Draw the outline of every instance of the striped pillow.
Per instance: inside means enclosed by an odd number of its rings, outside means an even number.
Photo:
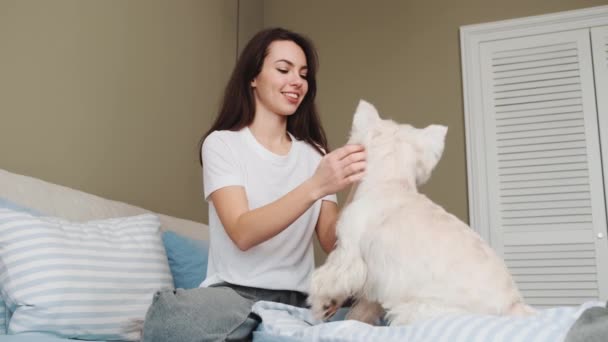
[[[157,216],[151,214],[81,223],[72,223],[59,218],[36,217],[26,213],[0,208],[0,282],[6,303],[13,314],[8,326],[8,334],[27,332],[48,332],[62,337],[97,340],[121,340],[134,341],[140,338],[140,332],[131,324],[136,320],[143,320],[154,293],[161,288],[172,288],[172,279],[160,233],[160,222]]]
[[[8,208],[13,210],[27,212],[35,216],[40,216],[40,214],[34,209],[26,207],[11,201],[3,197],[0,197],[0,208]],[[0,335],[5,335],[7,330],[8,323],[10,318],[10,312],[7,310],[4,299],[0,292]],[[1,285],[0,288],[1,291]]]

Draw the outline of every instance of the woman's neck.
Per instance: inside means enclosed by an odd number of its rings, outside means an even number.
[[[265,147],[271,151],[278,154],[286,154],[289,152],[291,145],[291,140],[287,132],[287,117],[275,115],[265,115],[261,113],[256,113],[255,117],[249,128],[254,137]]]

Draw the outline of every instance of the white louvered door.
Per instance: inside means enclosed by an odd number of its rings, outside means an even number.
[[[480,45],[480,58],[488,200],[490,243],[504,258],[528,303],[537,307],[579,304],[586,301],[600,298],[608,300],[608,246],[606,238],[606,209],[604,193],[590,35],[589,28],[571,31],[484,42]]]

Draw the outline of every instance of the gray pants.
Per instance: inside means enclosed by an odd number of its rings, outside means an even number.
[[[250,341],[252,337],[252,332],[260,322],[260,318],[256,314],[251,312],[252,305],[258,300],[273,301],[301,307],[305,306],[306,295],[299,292],[283,290],[268,290],[223,283],[207,288],[201,288],[186,290],[181,289],[161,291],[155,294],[152,304],[148,310],[144,324],[142,342],[168,342],[239,341]]]

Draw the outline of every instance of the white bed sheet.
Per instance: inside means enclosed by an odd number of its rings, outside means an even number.
[[[564,340],[569,329],[584,310],[593,306],[605,306],[606,302],[589,302],[577,307],[562,307],[540,310],[538,315],[527,317],[517,317],[478,315],[450,315],[406,326],[394,327],[368,325],[357,321],[336,321],[324,323],[313,318],[309,310],[278,303],[262,301],[256,303],[252,309],[264,320],[254,334],[254,342],[295,341],[327,341],[338,342],[345,341],[422,342],[496,342],[500,341],[511,342],[559,342]]]

